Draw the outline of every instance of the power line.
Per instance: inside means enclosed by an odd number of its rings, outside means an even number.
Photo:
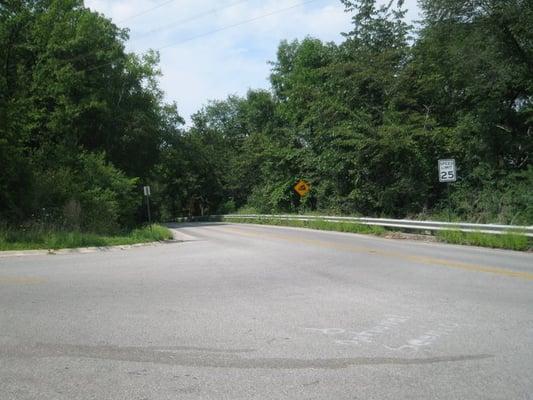
[[[207,36],[236,27],[240,26],[265,18],[278,14],[315,2],[320,0],[307,0],[285,8],[280,9],[264,14],[233,24],[229,25],[213,30],[197,35],[190,37],[186,39],[164,45],[160,47],[153,49],[157,51],[167,48],[172,47]],[[115,62],[110,62],[85,69],[86,73],[112,64]]]
[[[203,37],[226,30],[243,25],[265,18],[284,12],[294,9],[319,0],[308,0],[285,8],[279,9],[269,13],[263,14],[253,18],[246,20],[230,25],[226,26],[210,31],[194,36],[188,38],[180,41],[171,43],[160,47],[155,49],[156,51],[175,46]]]
[[[144,33],[139,37],[143,37],[156,32],[161,31],[170,27],[174,26],[174,24],[183,23],[189,22],[200,18],[204,16],[224,10],[235,6],[242,3],[248,2],[251,0],[239,0],[226,6],[200,13],[184,19],[177,21],[173,24]],[[144,14],[152,10],[163,6],[175,0],[169,0],[157,6],[142,12],[119,22],[115,23],[116,24],[127,20],[132,19],[137,16]],[[88,57],[88,54],[81,54],[74,57],[66,58],[60,61],[67,62],[71,62],[81,60]],[[102,66],[105,66],[113,63],[102,64]]]
[[[152,30],[142,33],[138,35],[135,35],[135,39],[139,39],[152,34],[169,29],[174,28],[178,24],[182,24],[190,22],[199,19],[208,15],[215,14],[226,9],[231,8],[237,5],[251,1],[249,0],[241,0],[229,4],[225,6],[214,9],[197,14],[190,17],[175,21],[174,22]]]
[[[283,8],[242,21],[216,29],[175,42],[164,45],[155,49],[156,51],[179,45],[188,42],[207,36],[243,25],[265,18],[291,10],[320,0],[307,0],[289,7]],[[58,60],[66,63],[83,59],[90,56],[94,56],[96,54],[81,54],[77,56]],[[91,67],[84,68],[83,71],[88,72],[96,70],[114,64],[117,60],[111,61]],[[8,68],[9,70],[16,69],[16,64]],[[246,0],[241,0],[241,2],[248,1]],[[232,4],[234,5],[238,2]]]
[[[149,13],[170,3],[176,1],[174,0],[168,0],[166,1],[161,3],[156,5],[157,6],[152,7],[133,15],[121,20],[117,21],[117,25],[118,24],[134,19],[138,17]]]

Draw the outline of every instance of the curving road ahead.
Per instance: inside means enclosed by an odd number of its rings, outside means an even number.
[[[0,399],[10,399],[439,399],[533,399],[533,254],[521,253],[288,228],[216,223],[176,225],[177,243],[77,254],[0,256]]]

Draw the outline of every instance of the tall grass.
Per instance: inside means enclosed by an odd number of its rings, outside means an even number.
[[[527,236],[517,233],[509,232],[501,235],[495,234],[490,234],[478,232],[464,232],[453,230],[448,230],[446,231],[439,231],[437,234],[437,238],[441,241],[449,243],[471,245],[494,248],[498,248],[523,251],[530,249],[530,244]]]
[[[99,247],[117,245],[123,245],[156,241],[160,241],[172,239],[172,233],[168,228],[154,224],[154,225],[136,229],[131,231],[116,235],[104,235],[74,231],[57,230],[43,227],[20,228],[0,227],[0,250],[48,249],[72,248],[83,247]]]
[[[304,221],[300,220],[288,220],[272,218],[229,218],[224,220],[228,222],[261,224],[272,225],[307,228],[321,230],[367,234],[382,235],[387,231],[383,228],[378,226],[372,226],[348,222],[338,222],[315,220]]]
[[[524,251],[532,247],[531,241],[527,236],[514,232],[510,232],[502,235],[481,233],[482,232],[464,232],[453,230],[447,231],[439,231],[436,235],[438,240],[447,243],[468,245]],[[245,223],[297,227],[323,230],[377,235],[382,235],[389,231],[384,228],[379,226],[372,226],[355,223],[322,221],[318,220],[303,221],[299,220],[288,220],[272,218],[228,218],[223,220],[227,222]]]

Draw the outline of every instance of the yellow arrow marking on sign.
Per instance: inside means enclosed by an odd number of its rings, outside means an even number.
[[[310,190],[310,186],[309,183],[303,180],[299,180],[294,187],[294,190],[302,197],[306,195]]]

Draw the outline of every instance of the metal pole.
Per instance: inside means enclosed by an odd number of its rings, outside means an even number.
[[[151,216],[150,208],[149,195],[146,196],[147,204],[147,211],[149,223],[150,229],[152,229]]]
[[[451,222],[451,202],[450,191],[450,187],[451,183],[449,181],[447,184],[446,182],[447,188],[448,206],[448,221]]]

